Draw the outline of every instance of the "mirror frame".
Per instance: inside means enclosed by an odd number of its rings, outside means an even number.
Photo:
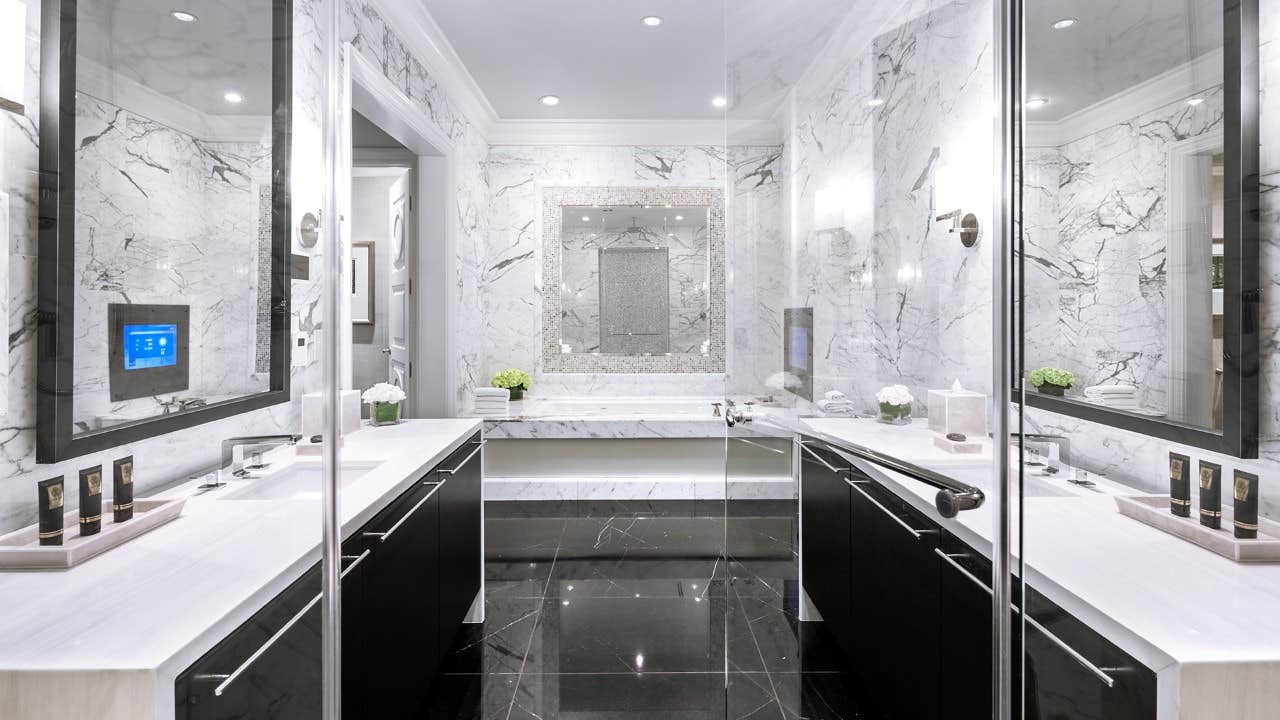
[[[1025,386],[1014,389],[1014,399],[1023,405],[1248,460],[1259,456],[1260,328],[1261,319],[1260,250],[1260,148],[1259,141],[1260,105],[1259,12],[1258,0],[1223,0],[1224,77],[1224,294],[1223,431],[1112,409],[1073,399],[1041,394]],[[1023,235],[1019,233],[1017,258],[1021,285],[1024,259]],[[1020,327],[1024,320],[1021,286],[1015,314]],[[1005,109],[1020,118],[1020,106]]]
[[[545,187],[542,192],[543,232],[542,243],[542,373],[599,373],[603,374],[654,373],[687,373],[710,374],[724,373],[726,366],[725,203],[723,189],[712,187]],[[583,206],[646,206],[670,205],[706,207],[708,211],[708,320],[709,348],[707,354],[675,353],[636,355],[601,353],[562,353],[562,236],[563,208]]]
[[[37,317],[36,459],[39,464],[61,461],[289,401],[290,347],[288,342],[290,309],[289,272],[291,211],[290,180],[292,97],[292,0],[273,0],[272,97],[272,170],[271,359],[269,390],[181,412],[156,416],[100,430],[73,433],[75,257],[74,233],[76,50],[77,0],[43,0],[41,26],[39,162]]]

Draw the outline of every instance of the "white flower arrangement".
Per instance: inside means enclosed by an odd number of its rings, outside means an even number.
[[[899,406],[908,405],[915,400],[905,385],[891,385],[884,387],[876,393],[877,403],[895,406]]]
[[[363,392],[361,397],[363,402],[371,404],[384,403],[398,403],[402,401],[406,398],[406,394],[401,388],[390,383],[382,382],[374,385],[370,388]]]

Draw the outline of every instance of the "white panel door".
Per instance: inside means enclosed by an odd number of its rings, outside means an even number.
[[[412,216],[411,173],[406,172],[391,187],[389,194],[389,246],[390,250],[388,324],[388,377],[390,382],[402,388],[407,393],[406,411],[411,410],[413,394],[411,389],[412,375],[411,365],[414,322],[411,277],[414,225]]]

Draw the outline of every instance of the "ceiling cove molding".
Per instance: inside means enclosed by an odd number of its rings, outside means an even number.
[[[1223,51],[1218,49],[1124,90],[1056,121],[1028,121],[1025,145],[1029,147],[1058,147],[1129,120],[1141,114],[1190,97],[1197,93],[1221,84],[1223,75]]]
[[[500,120],[489,100],[468,70],[440,27],[420,0],[370,0],[373,6],[410,50],[413,56],[423,64],[444,91],[450,102],[455,103],[487,140],[490,128]]]

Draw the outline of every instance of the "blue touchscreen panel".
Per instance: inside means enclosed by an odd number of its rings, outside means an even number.
[[[125,324],[124,329],[124,370],[134,370],[177,365],[178,360],[177,345],[178,325],[174,324]]]
[[[810,328],[806,326],[791,326],[787,349],[788,356],[787,361],[790,368],[805,370],[809,369],[808,345]]]

